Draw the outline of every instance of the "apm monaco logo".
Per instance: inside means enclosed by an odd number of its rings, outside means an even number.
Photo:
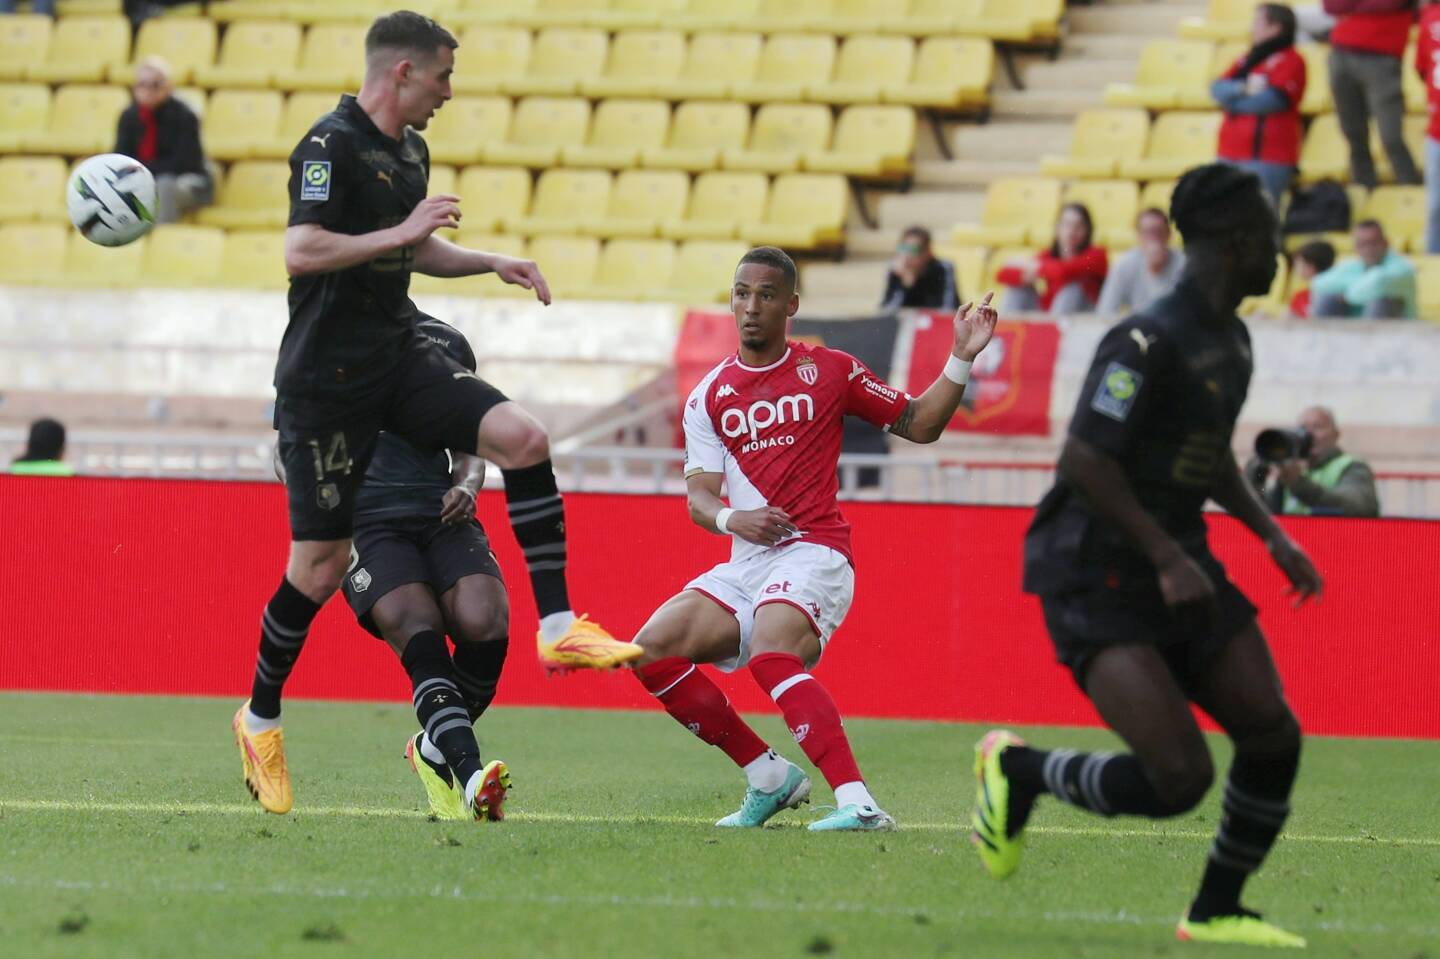
[[[813,386],[818,380],[818,368],[813,359],[807,356],[800,356],[796,362],[796,372],[801,381],[808,386]]]

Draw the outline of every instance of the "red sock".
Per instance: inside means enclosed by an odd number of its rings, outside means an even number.
[[[752,675],[780,708],[788,727],[807,756],[822,773],[832,788],[863,780],[847,739],[837,707],[824,687],[808,673],[799,657],[783,653],[764,653],[753,658],[748,665]]]
[[[765,753],[769,748],[735,711],[722,691],[690,662],[682,657],[668,657],[638,668],[635,672],[643,686],[657,698],[669,714],[705,742],[718,747],[742,768]]]

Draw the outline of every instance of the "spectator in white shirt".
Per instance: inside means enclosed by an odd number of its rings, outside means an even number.
[[[1113,262],[1104,284],[1096,309],[1098,314],[1116,317],[1143,310],[1156,300],[1170,292],[1179,280],[1185,264],[1185,253],[1170,246],[1171,227],[1167,216],[1162,210],[1152,207],[1142,211],[1136,219],[1136,245]]]

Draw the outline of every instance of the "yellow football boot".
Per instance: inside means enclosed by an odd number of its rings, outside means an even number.
[[[513,782],[506,764],[500,760],[493,760],[484,767],[480,784],[471,803],[471,814],[475,820],[502,821],[505,815],[503,806]]]
[[[405,757],[424,787],[432,815],[438,820],[465,820],[471,818],[465,810],[464,795],[449,767],[445,765],[439,769],[420,753],[419,741],[423,733],[417,733],[406,742]]]
[[[282,728],[253,733],[247,731],[243,718],[249,706],[248,699],[236,712],[232,721],[232,730],[241,755],[245,783],[250,793],[266,811],[276,814],[285,814],[292,808],[293,798],[284,749]]]
[[[1176,937],[1179,941],[1289,948],[1305,948],[1307,943],[1304,938],[1286,931],[1265,921],[1258,915],[1247,911],[1240,914],[1216,916],[1204,921],[1193,921],[1186,917],[1181,918],[1176,930]]]
[[[643,653],[642,649],[632,643],[618,641],[596,623],[581,615],[574,619],[564,635],[553,642],[547,643],[542,634],[537,633],[538,656],[547,674],[561,673],[579,669],[608,670],[627,664],[639,658]]]

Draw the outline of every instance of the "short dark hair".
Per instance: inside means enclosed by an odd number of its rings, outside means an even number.
[[[1336,258],[1336,250],[1332,244],[1323,240],[1312,240],[1300,246],[1295,252],[1296,259],[1305,261],[1315,268],[1317,272],[1324,272],[1328,270],[1334,265]]]
[[[1177,183],[1171,196],[1170,217],[1187,244],[1203,238],[1218,238],[1241,230],[1254,223],[1260,206],[1268,204],[1256,175],[1226,163],[1209,163],[1192,168],[1183,175]]]
[[[796,288],[798,281],[798,273],[794,262],[789,255],[779,248],[771,246],[762,246],[751,249],[742,257],[737,265],[737,269],[746,264],[758,264],[772,267],[781,271],[784,275],[792,290]]]
[[[1383,226],[1380,221],[1372,218],[1368,218],[1355,223],[1355,229],[1373,229],[1379,232],[1383,236],[1385,235]]]
[[[366,35],[365,46],[367,59],[380,50],[412,53],[427,57],[433,54],[438,47],[445,46],[453,50],[460,45],[452,34],[433,19],[412,11],[400,10],[378,17],[371,25]]]
[[[1261,3],[1257,8],[1265,17],[1268,23],[1281,27],[1279,38],[1286,46],[1294,45],[1297,31],[1297,18],[1295,12],[1290,6],[1279,3]]]
[[[1138,228],[1141,222],[1148,216],[1157,216],[1163,220],[1168,227],[1170,224],[1169,218],[1165,211],[1157,207],[1151,206],[1143,209],[1136,215],[1135,226]]]
[[[66,440],[66,430],[62,423],[52,418],[43,418],[33,422],[30,426],[26,449],[15,462],[57,460],[62,455]]]
[[[902,238],[912,236],[918,238],[925,249],[929,249],[932,244],[932,235],[929,229],[920,225],[911,225],[904,230],[901,234]]]

